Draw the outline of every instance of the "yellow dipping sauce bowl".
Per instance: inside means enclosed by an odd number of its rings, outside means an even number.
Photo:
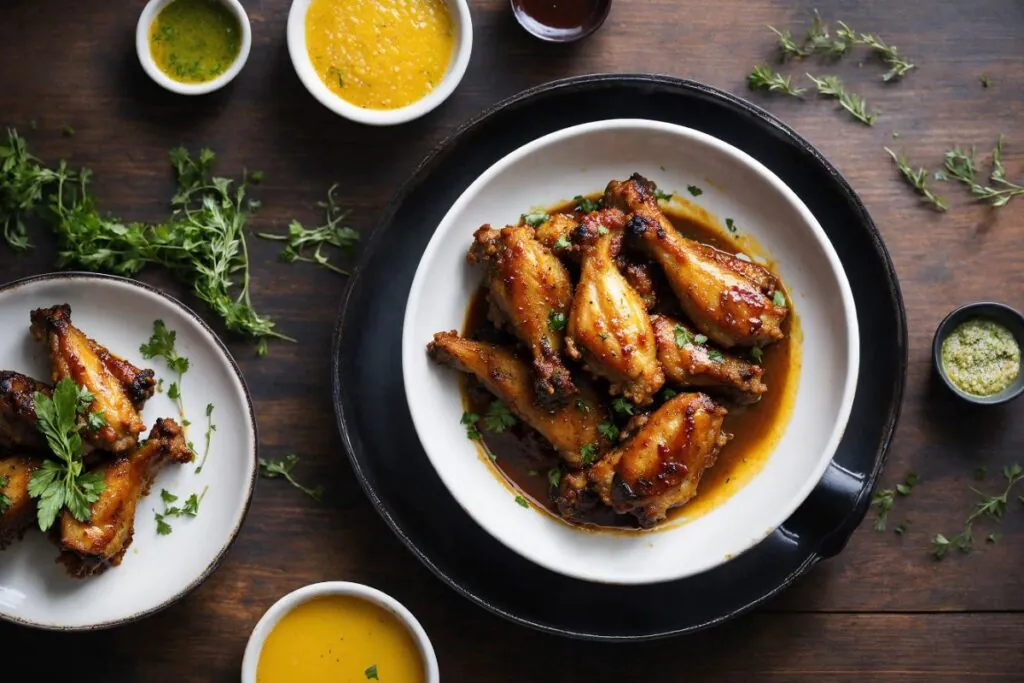
[[[316,99],[333,111],[351,120],[370,125],[393,125],[417,118],[433,110],[453,92],[465,73],[472,47],[472,26],[467,0],[293,0],[287,27],[289,52],[299,78]]]
[[[325,582],[306,586],[285,596],[272,606],[254,628],[244,655],[241,679],[242,683],[348,683],[362,683],[368,680],[391,681],[398,683],[439,683],[440,679],[435,653],[421,625],[407,609],[391,597],[371,587],[347,582]]]

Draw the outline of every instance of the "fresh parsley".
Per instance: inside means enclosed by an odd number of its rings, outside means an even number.
[[[884,489],[876,492],[872,499],[871,506],[878,508],[878,515],[874,527],[877,532],[885,531],[888,516],[894,506],[896,494],[903,496],[908,496],[919,481],[918,476],[914,473],[909,473],[902,482],[896,485],[895,490],[891,489]]]
[[[778,307],[787,307],[787,301],[785,296],[782,291],[777,289],[774,293],[772,299],[773,304]]]
[[[711,349],[708,353],[708,356],[711,361],[716,363],[720,363],[724,362],[725,358],[722,352],[715,349]]]
[[[570,247],[571,243],[566,236],[562,235],[558,239],[553,246],[557,249],[566,249]]]
[[[941,533],[932,536],[932,555],[939,560],[943,559],[951,547],[955,547],[965,554],[973,549],[973,524],[979,518],[985,516],[998,520],[1002,519],[1006,512],[1009,496],[1015,485],[1024,478],[1024,469],[1017,463],[1004,467],[1003,475],[1007,483],[1002,493],[997,495],[990,495],[971,487],[972,491],[980,496],[980,500],[975,503],[974,508],[965,520],[963,530],[950,540]]]
[[[679,394],[676,390],[669,388],[664,388],[661,393],[661,397],[663,401],[667,401],[673,398]]]
[[[582,466],[590,466],[597,458],[597,448],[595,444],[585,444],[580,451]]]
[[[514,501],[520,506],[528,509],[529,505],[526,499],[520,495],[516,495]]]
[[[28,487],[29,496],[37,501],[37,519],[39,528],[45,532],[52,526],[61,510],[66,507],[76,520],[83,522],[88,521],[91,515],[91,508],[105,487],[101,473],[84,471],[81,431],[85,423],[79,419],[89,411],[93,398],[89,392],[77,386],[73,380],[65,378],[57,384],[51,397],[39,392],[34,395],[34,406],[37,417],[37,427],[46,439],[52,458],[45,460],[33,474]]]
[[[909,528],[910,520],[906,520],[895,526],[893,530],[896,535],[904,535]]]
[[[163,513],[154,511],[158,535],[169,535],[173,530],[167,519],[174,517],[197,517],[199,506],[206,494],[208,487],[204,487],[201,494],[192,493],[180,507],[173,505],[179,498],[165,489],[161,490],[161,499],[164,504]]]
[[[367,680],[379,680],[378,676],[377,665],[375,664],[369,667],[365,670],[364,674]]]
[[[203,457],[195,470],[195,474],[200,474],[209,455],[213,433],[218,429],[212,419],[214,408],[213,404],[208,404],[205,412],[207,420],[207,427],[205,433],[205,445]]]
[[[561,467],[557,466],[548,470],[547,477],[551,488],[558,489],[562,478],[562,471]]]
[[[605,421],[599,424],[598,429],[602,436],[604,436],[610,443],[615,443],[619,437],[620,431],[618,427],[614,423]]]
[[[627,400],[621,397],[618,397],[612,400],[612,406],[614,411],[621,414],[630,415],[634,415],[634,405]]]
[[[991,86],[992,82],[991,78],[988,76],[983,74],[979,78],[980,83],[983,88],[988,88]]]
[[[676,346],[682,348],[693,342],[693,339],[688,330],[681,325],[678,324],[674,326],[674,338]]]
[[[590,408],[582,398],[577,398],[575,402],[576,409],[581,413],[586,414],[590,412]]]
[[[686,189],[691,196],[697,197],[703,194],[703,190],[699,187],[695,185],[688,185]]]
[[[43,203],[43,198],[47,188],[58,179],[58,174],[42,165],[40,161],[29,153],[24,139],[14,129],[7,129],[7,144],[0,144],[0,223],[6,243],[16,252],[23,252],[32,248],[28,233],[26,221],[37,214]]]
[[[163,320],[158,319],[153,322],[153,332],[149,340],[140,346],[140,353],[147,360],[162,356],[169,369],[177,375],[177,380],[171,383],[168,390],[168,397],[176,401],[179,413],[184,420],[184,408],[181,396],[181,387],[183,376],[189,369],[189,359],[178,354],[175,346],[176,342],[176,331],[168,328]]]
[[[474,441],[482,441],[482,435],[477,426],[477,424],[480,420],[479,414],[471,412],[464,412],[460,421],[461,424],[465,426],[467,438]]]
[[[550,310],[548,318],[548,324],[551,331],[561,331],[566,328],[567,320],[565,314],[554,310]]]
[[[698,334],[693,337],[694,343],[698,345],[702,345],[707,343],[708,339],[707,335],[702,334]]]
[[[601,200],[595,201],[581,195],[574,196],[574,200],[576,210],[585,213],[590,213],[599,210],[601,207]]]
[[[538,227],[546,222],[550,219],[550,215],[544,211],[534,211],[522,215],[522,219],[525,224],[531,227]]]
[[[298,463],[300,459],[298,455],[293,453],[288,455],[283,460],[268,460],[260,458],[258,462],[260,475],[270,479],[282,477],[288,481],[291,485],[303,492],[319,503],[322,499],[324,488],[323,484],[310,488],[302,485],[292,476],[292,471]]]
[[[300,262],[314,263],[341,275],[350,275],[349,271],[339,268],[331,262],[329,256],[323,252],[324,247],[336,247],[344,258],[351,257],[360,238],[359,232],[342,224],[348,215],[337,202],[335,194],[338,185],[334,184],[328,190],[326,200],[318,202],[318,206],[325,211],[324,225],[306,229],[298,220],[292,220],[289,224],[287,234],[257,233],[260,238],[270,240],[287,242],[279,258],[285,263]]]
[[[3,491],[9,484],[9,479],[4,476],[0,476],[0,516],[2,516],[10,507],[12,503],[10,499]]]
[[[750,350],[750,355],[753,361],[758,364],[761,364],[763,361],[764,351],[759,347],[752,347]]]
[[[483,418],[484,428],[491,432],[502,433],[513,426],[517,423],[517,419],[503,402],[496,400],[490,404]]]
[[[659,189],[655,189],[655,199],[659,201],[671,201],[674,195],[671,193],[666,193]]]

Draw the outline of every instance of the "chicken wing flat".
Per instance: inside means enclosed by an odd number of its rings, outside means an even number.
[[[0,458],[0,549],[21,538],[24,532],[33,525],[36,514],[36,505],[27,492],[33,472],[42,464],[38,459],[21,455],[14,455]]]
[[[146,428],[132,399],[142,395],[130,396],[121,381],[126,375],[119,370],[120,378],[109,369],[107,363],[113,362],[114,357],[93,341],[72,324],[70,306],[61,305],[50,308],[34,310],[31,314],[31,329],[35,338],[47,346],[53,370],[52,377],[54,385],[65,378],[70,378],[93,394],[95,399],[90,408],[93,413],[103,413],[107,424],[96,431],[85,431],[85,438],[99,449],[117,453],[128,452],[136,446],[139,434]],[[140,379],[140,388],[146,383]],[[143,394],[150,389],[142,389]]]
[[[125,393],[137,411],[141,411],[149,399],[155,394],[156,382],[155,372],[151,369],[140,369],[124,359],[112,353],[108,349],[89,338],[90,346],[108,372],[121,384]]]
[[[588,470],[588,479],[604,503],[620,514],[632,513],[643,527],[648,528],[665,519],[669,510],[683,505],[695,496],[703,472],[713,465],[719,451],[730,438],[721,429],[727,411],[703,393],[682,393],[669,400],[653,413],[632,439],[608,453]]]
[[[540,408],[535,399],[536,388],[528,364],[520,359],[510,350],[491,344],[460,338],[455,331],[437,333],[428,347],[428,354],[436,362],[473,375],[517,417],[542,435],[558,452],[565,462],[574,467],[582,466],[584,449],[589,446],[599,452],[606,450],[608,444],[601,435],[598,428],[601,422],[607,419],[607,410],[596,394],[584,385],[580,387],[578,395],[571,404],[555,408]]]
[[[616,209],[605,209],[585,216],[576,234],[583,254],[580,277],[570,315],[566,340],[568,354],[575,359],[583,359],[585,367],[592,373],[610,380],[610,394],[621,394],[638,405],[651,404],[654,395],[664,384],[664,375],[658,360],[654,333],[643,299],[629,284],[615,263],[622,241],[626,215]]]
[[[574,293],[568,270],[551,251],[535,239],[533,228],[526,226],[511,226],[498,230],[486,225],[478,230],[468,256],[469,263],[484,263],[487,267],[488,298],[491,305],[490,319],[499,327],[504,327],[513,333],[525,344],[532,354],[537,400],[541,405],[564,405],[567,398],[577,392],[569,371],[564,365],[561,355],[564,345],[564,327]]]
[[[563,255],[575,260],[574,252],[568,250],[573,235],[580,223],[576,215],[564,213],[552,214],[549,219],[535,229],[535,238],[546,247],[559,255]]]
[[[719,390],[735,402],[743,405],[757,403],[768,388],[761,380],[763,373],[762,367],[696,342],[697,333],[681,322],[663,315],[653,315],[650,319],[654,329],[658,348],[657,355],[668,381],[683,387],[705,387],[708,391]]]
[[[632,214],[627,225],[627,230],[662,268],[683,310],[701,332],[723,347],[766,345],[783,339],[782,323],[788,312],[788,307],[775,305],[772,298],[779,287],[776,278],[765,268],[682,236],[660,210],[655,199],[655,184],[635,173],[628,181],[610,181],[605,194],[605,203]]]
[[[94,575],[120,563],[133,538],[135,513],[138,502],[149,490],[155,478],[163,466],[169,462],[186,463],[194,460],[194,454],[186,443],[180,426],[172,419],[158,419],[148,439],[131,452],[104,463],[94,470],[101,473],[105,487],[92,507],[91,519],[86,522],[79,522],[65,509],[60,515],[60,543],[63,551],[60,558],[72,575],[79,577]]]
[[[49,396],[52,390],[48,385],[21,374],[10,371],[0,371],[0,448],[9,449],[23,449],[38,451],[46,448],[46,442],[36,425],[37,419],[35,411],[35,394],[39,392]]]

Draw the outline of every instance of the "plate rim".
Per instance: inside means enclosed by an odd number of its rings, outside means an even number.
[[[250,510],[258,477],[259,443],[258,424],[250,391],[239,366],[222,340],[198,314],[175,297],[148,283],[120,276],[77,270],[51,272],[28,276],[0,284],[0,295],[16,289],[42,282],[58,280],[95,280],[113,282],[154,294],[176,307],[192,319],[212,338],[240,383],[253,431],[252,447],[253,459],[246,498],[240,517],[225,543],[204,570],[183,589],[160,604],[128,616],[87,625],[65,626],[39,623],[0,612],[0,620],[21,626],[43,631],[62,632],[84,632],[105,630],[134,623],[164,610],[180,601],[193,592],[217,570],[238,537]]]
[[[640,73],[596,73],[557,79],[524,89],[485,108],[459,125],[431,149],[396,190],[385,206],[342,294],[332,340],[332,392],[336,418],[345,454],[364,493],[392,532],[442,583],[483,609],[522,626],[572,639],[605,642],[636,642],[662,639],[707,629],[746,613],[776,596],[820,561],[839,552],[866,515],[869,501],[888,458],[902,411],[909,359],[907,318],[904,299],[893,260],[878,229],[860,197],[834,164],[804,137],[771,113],[750,101],[699,81],[662,74]],[[609,635],[562,628],[519,616],[491,603],[448,576],[413,542],[396,522],[368,480],[354,450],[342,402],[339,378],[342,337],[351,296],[398,209],[422,181],[423,174],[442,160],[453,143],[507,108],[522,104],[536,97],[578,87],[597,87],[606,84],[673,88],[712,97],[748,114],[780,133],[813,158],[832,178],[857,214],[889,277],[889,294],[894,303],[899,330],[900,372],[892,381],[892,405],[887,415],[873,466],[861,488],[858,499],[848,515],[832,532],[822,537],[814,551],[775,587],[733,611],[691,626],[640,635]]]

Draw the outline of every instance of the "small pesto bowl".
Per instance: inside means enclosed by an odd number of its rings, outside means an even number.
[[[146,73],[157,83],[169,91],[185,95],[202,95],[218,90],[230,82],[240,73],[248,58],[251,48],[252,38],[250,21],[246,12],[239,0],[216,0],[228,9],[238,22],[241,38],[239,53],[229,67],[214,79],[199,83],[188,83],[174,80],[159,68],[153,56],[150,44],[150,30],[153,22],[162,10],[175,0],[149,0],[140,14],[136,29],[136,48],[139,60]]]
[[[939,325],[934,336],[932,348],[933,360],[936,372],[946,386],[958,397],[968,402],[979,405],[995,405],[1007,403],[1024,393],[1024,367],[1020,368],[1014,381],[1002,391],[988,396],[975,395],[962,390],[952,381],[946,372],[942,360],[942,347],[945,340],[961,323],[974,319],[990,320],[1005,327],[1010,331],[1018,345],[1024,351],[1024,315],[1013,308],[1004,304],[995,302],[975,302],[958,307],[946,316]]]

